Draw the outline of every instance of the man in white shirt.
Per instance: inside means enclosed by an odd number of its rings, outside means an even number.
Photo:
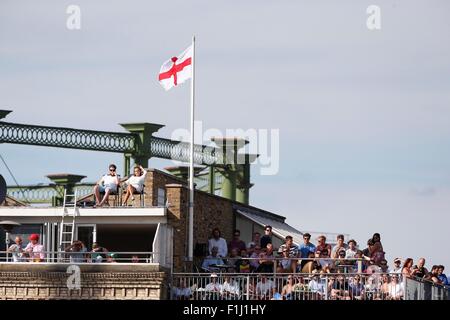
[[[344,242],[344,235],[341,234],[337,236],[337,243],[333,248],[331,252],[331,258],[335,258],[335,259],[339,258],[339,251],[341,251],[341,249],[346,250],[348,249],[348,245]]]
[[[323,283],[319,282],[319,278],[318,275],[314,275],[311,279],[308,284],[308,287],[310,291],[321,296],[324,294],[324,287]]]
[[[270,299],[273,295],[275,287],[274,282],[266,277],[265,275],[261,275],[260,281],[257,283],[256,288],[256,294],[258,299],[263,300]]]
[[[205,286],[205,293],[204,300],[219,300],[221,296],[222,289],[222,285],[217,281],[218,279],[217,274],[213,273],[212,275],[211,273],[211,282]]]
[[[24,252],[22,244],[22,238],[19,236],[18,235],[15,239],[15,243],[8,248],[8,252],[11,253],[12,253],[13,262],[24,262]]]
[[[209,246],[208,244],[209,253],[212,254],[212,249],[213,247],[217,247],[218,251],[218,256],[222,257],[226,257],[228,253],[228,246],[226,240],[221,237],[220,229],[216,228],[215,228],[212,233],[212,237],[208,241]]]
[[[106,202],[109,197],[110,193],[116,193],[120,182],[119,177],[116,173],[116,169],[117,169],[116,165],[112,164],[109,167],[109,173],[103,176],[95,186],[94,191],[96,202],[96,206],[102,206]],[[105,194],[100,202],[101,193]]]
[[[346,252],[345,258],[347,259],[351,259],[355,258],[355,256],[358,250],[356,241],[352,239],[348,241],[348,249],[344,252]]]
[[[391,272],[390,270],[389,273],[394,273],[401,274],[402,268],[402,262],[400,258],[395,258],[394,261],[394,266]]]

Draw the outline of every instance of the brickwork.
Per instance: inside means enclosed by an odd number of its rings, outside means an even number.
[[[167,281],[165,272],[139,273],[128,272],[124,273],[81,273],[81,285],[79,290],[70,290],[67,286],[67,281],[69,274],[62,272],[0,272],[0,300],[7,300],[11,299],[18,300],[40,299],[44,300],[55,299],[86,299],[109,300],[158,300],[167,298]]]
[[[234,226],[234,215],[231,201],[200,191],[195,191],[194,222],[194,245],[198,243],[207,243],[213,229],[217,227],[221,230],[222,236],[226,239],[231,239]],[[188,232],[188,197],[189,193],[187,187],[179,184],[170,184],[166,186],[166,192],[169,205],[167,213],[169,223],[174,229],[174,271],[184,271],[184,257],[187,256]]]

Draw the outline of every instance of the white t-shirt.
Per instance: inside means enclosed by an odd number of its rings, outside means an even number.
[[[147,172],[145,169],[144,172],[141,176],[132,176],[125,182],[129,185],[130,185],[136,189],[136,191],[141,192],[143,188],[144,183]]]
[[[395,284],[391,282],[388,286],[388,293],[390,297],[395,298],[399,298],[403,296],[403,292],[402,285],[399,283]]]
[[[324,286],[323,284],[318,282],[317,280],[313,279],[308,284],[308,288],[313,292],[323,293],[324,291]]]
[[[225,239],[221,238],[220,238],[217,240],[213,238],[212,238],[208,240],[209,244],[209,253],[211,254],[212,249],[213,247],[217,247],[218,249],[218,255],[222,257],[226,257],[228,253],[228,247],[226,242]]]
[[[355,250],[351,250],[350,248],[345,251],[346,253],[345,259],[346,257],[346,259],[350,259],[354,258],[357,252],[357,251],[356,247]]]
[[[222,291],[222,286],[218,283],[217,282],[215,283],[212,282],[207,285],[206,284],[205,291],[214,291],[218,292]]]
[[[114,191],[117,189],[117,182],[118,178],[117,176],[113,176],[109,174],[102,176],[101,182],[104,186],[105,188],[109,188]]]
[[[222,292],[230,292],[228,293],[239,295],[239,287],[237,283],[235,282],[230,282],[232,283],[226,282],[225,282],[222,287]]]
[[[263,296],[266,295],[271,295],[274,287],[274,282],[271,280],[266,280],[265,284],[261,281],[257,283],[256,288],[256,293]]]
[[[22,249],[21,246],[20,246],[15,243],[16,244],[14,244],[10,246],[8,251],[12,252],[13,263],[14,262],[23,262],[24,260],[23,256],[21,252]]]

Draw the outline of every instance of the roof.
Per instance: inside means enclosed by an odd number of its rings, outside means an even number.
[[[255,223],[260,225],[263,227],[267,225],[272,226],[272,233],[276,236],[284,240],[287,235],[293,236],[293,241],[296,245],[300,245],[303,241],[303,234],[307,232],[311,234],[311,241],[314,242],[319,235],[324,235],[327,239],[327,243],[332,244],[336,244],[336,236],[343,233],[322,232],[314,231],[301,231],[293,227],[286,223],[282,220],[270,218],[270,216],[266,214],[258,213],[256,211],[252,211],[246,210],[242,208],[236,209],[236,212],[249,219]],[[350,239],[348,234],[343,234],[346,241]]]
[[[298,245],[303,242],[303,233],[293,227],[282,221],[269,218],[270,217],[260,215],[253,212],[246,211],[242,209],[237,209],[236,212],[256,223],[264,227],[264,226],[268,225],[272,226],[272,232],[274,235],[283,239],[288,235],[293,236],[293,242]]]

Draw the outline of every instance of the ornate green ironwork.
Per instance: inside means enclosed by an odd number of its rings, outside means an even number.
[[[56,197],[63,197],[63,191],[55,185],[27,185],[19,187],[8,186],[7,193],[10,196],[20,201],[28,203],[37,204],[45,204],[52,203],[52,200]],[[78,197],[82,197],[91,194],[95,184],[91,183],[85,183],[74,186],[75,191],[76,190]]]
[[[88,150],[135,154],[136,140],[137,134],[88,130],[19,124],[4,122],[0,122],[0,143],[6,143],[34,145]],[[149,154],[153,157],[180,161],[185,162],[189,162],[190,143],[155,137],[151,137]],[[201,145],[194,145],[194,161],[198,164],[210,165],[218,162],[221,157],[221,150],[213,147]]]
[[[167,159],[175,160],[185,162],[189,162],[190,156],[190,143],[177,141],[156,137],[152,137],[151,142],[151,152],[152,156]],[[198,164],[209,165],[219,163],[222,158],[222,152],[220,149],[208,146],[195,144],[194,147],[194,163]]]
[[[55,147],[112,152],[122,153],[133,152],[135,144],[135,135],[128,133],[107,132],[103,131],[83,130],[68,128],[53,127],[30,125],[19,124],[4,122],[0,122],[0,143],[28,144]]]

